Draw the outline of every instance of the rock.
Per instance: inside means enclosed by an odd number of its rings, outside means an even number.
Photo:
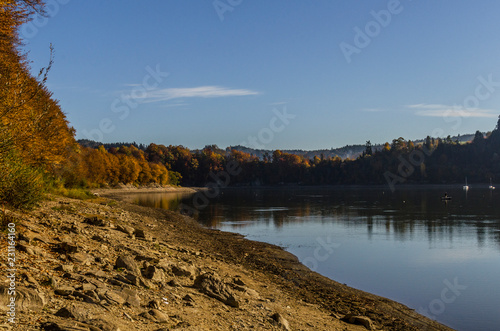
[[[37,288],[40,286],[38,282],[31,274],[27,273],[22,273],[20,277],[20,278],[25,280],[30,286],[30,287]]]
[[[124,297],[118,292],[116,291],[110,290],[105,293],[104,297],[110,304],[114,304],[123,305],[126,301]]]
[[[234,295],[227,285],[222,281],[216,273],[212,272],[208,272],[197,277],[194,283],[194,287],[198,289],[200,292],[205,294],[220,301],[229,306],[237,308],[239,307],[239,303],[236,299]]]
[[[147,241],[152,241],[152,236],[147,232],[141,229],[135,229],[134,234],[136,238],[138,238],[143,239]]]
[[[99,235],[95,235],[90,239],[100,242],[104,241],[104,238]]]
[[[151,309],[148,313],[155,318],[156,321],[160,323],[168,323],[170,320],[170,318],[164,313],[157,309]]]
[[[193,305],[195,302],[194,298],[188,294],[187,294],[181,299],[187,304],[191,306],[193,306]]]
[[[86,218],[84,219],[84,223],[89,224],[95,226],[99,226],[104,227],[110,224],[109,223],[109,222],[103,220],[97,217],[89,217],[91,218]]]
[[[142,277],[139,277],[139,286],[141,286],[148,289],[156,289],[157,287],[154,283],[149,280],[146,279]]]
[[[127,270],[136,275],[140,275],[140,271],[138,266],[134,259],[129,256],[124,255],[120,255],[117,259],[114,267],[115,269],[122,268]]]
[[[85,324],[74,321],[59,321],[55,322],[46,322],[41,325],[41,329],[48,331],[95,331],[90,328],[86,325]]]
[[[33,241],[37,241],[41,242],[45,244],[49,244],[51,241],[45,237],[42,236],[38,234],[36,235],[34,235],[31,240]]]
[[[89,303],[96,303],[100,301],[99,296],[93,291],[88,291],[84,292],[80,291],[74,291],[73,294],[73,296],[81,298],[86,302]]]
[[[91,255],[84,253],[74,253],[69,256],[71,262],[80,264],[85,265],[91,265],[89,264],[93,261],[93,257]]]
[[[86,291],[93,291],[97,289],[97,287],[93,284],[89,283],[86,283],[82,284],[81,288],[78,289],[81,290],[85,292]]]
[[[31,237],[34,235],[31,233],[19,233],[18,236],[18,241],[24,241],[29,244],[31,241]]]
[[[85,274],[85,275],[90,276],[96,278],[106,278],[108,277],[107,273],[101,270],[91,270],[86,273]]]
[[[56,295],[66,296],[71,295],[72,295],[75,290],[76,289],[70,286],[62,286],[54,290]]]
[[[66,273],[72,273],[74,269],[74,265],[70,264],[64,264],[59,266],[54,270],[58,271],[62,271]]]
[[[17,286],[15,291],[16,293],[15,297],[16,299],[16,311],[26,311],[31,310],[37,312],[42,310],[46,303],[45,297],[40,293],[32,289],[24,288],[26,287]],[[6,305],[10,304],[11,296],[9,293],[9,287],[4,285],[0,285],[0,311],[8,311],[10,308]]]
[[[109,290],[105,293],[104,297],[111,303],[115,303],[121,305],[126,303],[133,307],[140,307],[140,299],[136,291],[130,289],[124,288],[118,291],[113,290]]]
[[[106,318],[107,319],[101,318],[97,319],[93,319],[86,322],[89,324],[97,328],[97,330],[108,331],[119,331],[121,330],[118,325],[111,321]]]
[[[233,288],[238,291],[242,292],[253,298],[258,299],[260,298],[260,296],[258,292],[250,288],[243,286],[239,286],[233,285]]]
[[[242,286],[243,286],[247,285],[240,279],[242,278],[234,278],[234,281],[233,279],[234,284]]]
[[[365,316],[353,316],[352,314],[348,314],[341,319],[341,320],[351,324],[361,325],[365,327],[366,329],[370,330],[374,330],[376,329],[371,319]]]
[[[116,229],[131,236],[134,234],[135,230],[134,228],[126,225],[117,225]]]
[[[147,312],[142,312],[144,313],[139,314],[139,316],[146,318],[146,319],[160,323],[167,323],[171,320],[170,319],[166,314],[157,309],[152,309]]]
[[[195,266],[187,264],[179,264],[177,265],[171,265],[171,271],[175,276],[184,277],[192,277],[196,275],[197,274],[197,270]]]
[[[277,313],[276,313],[270,317],[273,319],[273,320],[278,326],[279,327],[285,330],[290,331],[291,329],[289,325],[289,323],[281,314]]]
[[[165,280],[165,276],[164,271],[154,266],[148,266],[143,272],[143,276],[148,279],[149,279],[154,282],[159,282],[163,283]]]
[[[161,311],[161,302],[158,300],[152,300],[148,303],[148,307],[151,308],[156,309],[160,309]]]
[[[31,246],[23,244],[18,244],[16,247],[19,251],[24,252],[25,252],[31,255],[35,255],[35,251],[34,250]]]
[[[76,253],[78,251],[78,247],[74,244],[66,241],[64,241],[56,245],[56,251],[66,254]]]
[[[182,285],[176,280],[178,279],[173,278],[175,279],[173,279],[167,283],[169,286],[174,287],[182,287]]]
[[[154,317],[148,312],[145,312],[147,311],[141,313],[138,315],[148,320],[156,322],[154,321],[156,321]]]
[[[141,255],[138,255],[134,258],[138,261],[146,261],[155,264],[157,264],[161,261],[158,258],[145,255],[139,254]]]
[[[92,318],[91,314],[90,314],[88,309],[82,306],[72,305],[70,306],[61,308],[60,310],[55,313],[55,317],[56,316],[67,318],[73,318],[79,321],[84,321],[84,320]]]

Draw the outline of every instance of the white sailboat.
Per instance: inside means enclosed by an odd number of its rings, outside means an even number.
[[[494,190],[495,188],[496,187],[492,185],[492,180],[490,177],[490,183],[489,188],[490,190]]]
[[[463,190],[468,191],[469,187],[467,183],[467,177],[465,177],[465,185],[463,186]]]

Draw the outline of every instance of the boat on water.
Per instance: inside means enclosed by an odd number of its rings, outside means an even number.
[[[452,200],[452,198],[450,195],[449,197],[447,193],[445,193],[444,196],[441,197],[441,200],[444,201]]]
[[[468,191],[469,189],[469,187],[467,183],[467,177],[465,177],[465,185],[463,186],[463,190]]]

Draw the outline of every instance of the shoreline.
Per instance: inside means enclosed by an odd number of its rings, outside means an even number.
[[[202,187],[184,187],[164,186],[161,187],[131,187],[109,188],[91,189],[92,193],[105,196],[110,196],[115,194],[120,195],[124,194],[147,193],[195,193],[206,189]]]
[[[424,330],[430,328],[434,330],[452,330],[452,329],[415,312],[415,310],[393,300],[341,284],[332,279],[310,270],[298,260],[296,256],[281,247],[263,242],[253,241],[245,238],[240,234],[204,227],[193,219],[189,218],[199,229],[199,234],[208,232],[209,237],[216,236],[218,241],[226,242],[219,251],[214,251],[215,254],[224,252],[224,247],[234,247],[240,253],[247,257],[253,255],[250,259],[242,261],[239,259],[232,261],[238,264],[242,263],[252,268],[256,267],[269,273],[274,277],[274,281],[284,286],[291,291],[298,291],[306,302],[311,301],[324,307],[332,312],[332,316],[340,319],[352,313],[352,307],[360,308],[358,312],[367,312],[367,307],[379,305],[379,311],[371,317],[380,323],[382,321],[373,316],[388,314],[396,314],[404,326],[400,325],[392,325],[390,330]],[[126,203],[135,211],[139,209],[152,209],[162,213],[177,213],[155,208],[138,206],[127,202],[122,196],[116,197],[111,194],[107,196],[113,199],[118,198],[122,203]],[[347,300],[348,304],[342,310],[334,306],[331,302],[339,303],[338,298],[344,296],[352,298]],[[258,246],[260,252],[265,252],[265,256],[257,256],[254,246]],[[275,187],[251,187],[256,188],[271,189]],[[300,188],[319,188],[314,186],[310,187],[296,186]],[[443,186],[432,185],[437,190]],[[332,290],[338,293],[325,294]],[[329,188],[332,186],[321,186],[321,188]],[[252,255],[248,247],[252,247]],[[199,190],[193,189],[192,194]],[[317,296],[321,299],[311,299]],[[367,186],[355,186],[361,188]],[[411,185],[405,187],[412,188]],[[234,187],[238,189],[243,187]]]
[[[25,213],[7,209],[6,214],[15,224],[18,232],[17,259],[17,303],[19,312],[17,330],[26,331],[35,329],[50,330],[141,330],[282,330],[362,331],[367,330],[453,330],[419,314],[400,303],[343,285],[308,269],[294,255],[275,245],[245,239],[242,235],[203,227],[192,218],[171,211],[139,206],[114,198],[99,197],[84,201],[52,196],[31,212]],[[6,287],[0,284],[0,311],[7,312],[9,299]],[[0,246],[2,253],[6,257],[7,243],[4,237]],[[109,193],[114,197],[124,198],[124,194]],[[3,273],[8,268],[4,262],[0,266]]]

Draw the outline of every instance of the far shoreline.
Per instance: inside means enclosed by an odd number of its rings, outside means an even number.
[[[462,189],[463,185],[459,183],[449,184],[430,184],[410,183],[396,185],[393,191],[388,184],[356,184],[348,185],[344,184],[340,185],[307,185],[295,184],[273,185],[249,185],[223,186],[219,187],[220,190],[243,189],[268,190],[269,189],[340,189],[371,189],[386,190],[394,193],[399,190],[420,189],[429,189],[436,190],[441,189],[445,190],[454,189]],[[117,194],[121,195],[125,194],[152,193],[190,193],[194,194],[208,190],[209,187],[173,186],[138,186],[123,186],[112,188],[96,188],[90,190],[93,194],[107,196]],[[488,189],[489,183],[475,183],[469,184],[469,189]]]

